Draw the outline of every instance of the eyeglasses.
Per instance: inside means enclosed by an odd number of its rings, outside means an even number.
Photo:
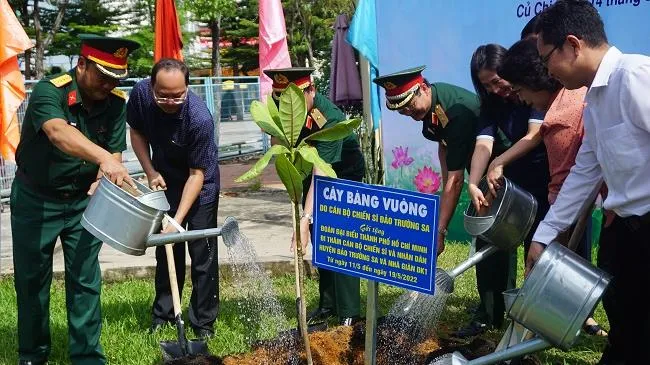
[[[560,46],[556,45],[552,50],[548,52],[545,56],[541,57],[541,61],[544,66],[546,67],[552,55]]]
[[[158,97],[155,92],[155,91],[152,90],[153,95],[154,99],[157,103],[164,104],[178,105],[183,104],[186,98],[187,94],[187,89],[186,89],[181,97],[176,98],[172,98]]]

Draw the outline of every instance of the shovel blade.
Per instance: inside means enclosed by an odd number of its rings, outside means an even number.
[[[161,341],[160,345],[163,355],[163,360],[168,361],[181,358],[190,355],[209,355],[208,347],[206,341],[196,339],[198,340],[187,340],[187,354],[184,350],[182,345],[177,341]]]

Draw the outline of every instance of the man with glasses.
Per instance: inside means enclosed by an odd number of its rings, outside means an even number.
[[[81,217],[101,177],[105,176],[118,185],[133,183],[122,163],[121,153],[126,149],[125,122],[125,93],[117,89],[120,80],[127,77],[127,56],[140,45],[126,39],[81,35],[81,50],[76,67],[68,72],[43,79],[32,90],[22,127],[21,136],[16,155],[18,169],[12,187],[10,203],[18,319],[18,344],[19,364],[46,364],[50,352],[49,305],[53,254],[56,241],[60,237],[65,263],[65,285],[69,340],[69,353],[72,364],[102,364],[106,362],[100,342],[101,324],[100,294],[101,288],[101,275],[98,256],[102,243],[81,226]]]
[[[447,228],[455,210],[464,184],[464,170],[469,168],[475,144],[479,110],[479,102],[475,94],[458,86],[442,83],[429,83],[421,74],[425,66],[410,69],[376,78],[374,82],[386,89],[386,105],[388,109],[396,111],[417,121],[422,121],[422,133],[425,138],[438,143],[438,152],[443,178],[443,191],[438,226],[438,256],[444,249],[444,241],[447,234]]]
[[[127,106],[127,121],[130,126],[130,136],[134,151],[147,177],[149,186],[155,190],[164,190],[171,207],[169,215],[191,231],[217,227],[216,219],[220,186],[214,120],[204,101],[189,89],[189,70],[183,62],[173,59],[162,59],[153,66],[150,78],[138,82],[131,92]],[[188,242],[188,249],[191,259],[192,292],[190,301],[189,320],[196,336],[203,338],[212,337],[219,307],[217,238],[204,238]],[[173,322],[174,316],[165,251],[163,247],[156,247],[156,254],[155,297],[152,310],[152,323],[150,331],[154,332],[162,326]],[[178,243],[173,246],[179,290],[182,294],[185,276],[185,244]],[[169,223],[162,231],[168,234],[177,230]]]
[[[603,304],[609,320],[610,328],[607,345],[599,364],[650,364],[650,312],[647,301],[640,299],[639,294],[650,290],[650,278],[647,267],[650,260],[650,140],[650,57],[636,54],[624,54],[608,43],[602,19],[590,1],[560,0],[541,13],[536,29],[538,33],[537,49],[550,74],[570,90],[588,87],[583,114],[585,135],[574,165],[559,192],[557,199],[536,231],[528,255],[526,271],[530,271],[546,246],[577,221],[578,216],[591,204],[590,197],[604,180],[609,190],[603,207],[614,212],[615,216],[600,244],[597,265],[614,276],[603,298]]]

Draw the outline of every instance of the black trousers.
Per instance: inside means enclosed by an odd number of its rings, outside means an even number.
[[[634,364],[650,364],[650,308],[647,300],[641,300],[642,296],[650,292],[650,274],[647,269],[650,262],[650,212],[643,217],[623,218],[616,216],[611,225],[602,229],[598,257],[598,267],[614,276],[602,299],[604,308],[609,320],[608,344],[603,354],[602,363],[607,364],[613,363]]]
[[[189,309],[189,320],[192,328],[213,330],[213,325],[219,312],[219,290],[217,237],[190,241],[187,246],[191,260],[191,270],[192,290]],[[158,246],[156,250],[156,262],[155,289],[156,293],[152,310],[152,319],[154,323],[161,323],[167,321],[173,321],[174,317],[166,255],[164,246]],[[189,230],[197,230],[217,227],[218,197],[215,203],[193,207],[182,225],[187,226]],[[185,243],[175,243],[173,250],[178,284],[181,295],[185,279]],[[169,216],[173,216],[173,211]]]

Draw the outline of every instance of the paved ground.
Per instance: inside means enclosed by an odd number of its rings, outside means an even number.
[[[291,206],[274,168],[270,166],[260,180],[247,184],[237,184],[233,182],[234,178],[240,175],[253,165],[254,160],[235,163],[226,163],[221,166],[221,175],[222,193],[220,197],[218,219],[220,223],[228,216],[233,216],[238,220],[240,229],[254,246],[260,261],[265,263],[269,269],[288,269],[293,256],[289,251],[289,244],[291,236]],[[140,276],[150,275],[155,264],[154,249],[149,248],[144,256],[130,256],[117,251],[105,244],[99,256],[104,277],[118,278],[125,275]],[[0,215],[0,273],[9,275],[13,272],[11,231],[9,208]],[[55,247],[54,272],[60,274],[63,270],[63,256],[60,244]],[[219,253],[220,262],[226,262],[227,252],[220,238]],[[311,252],[308,252],[307,258],[311,257]]]

